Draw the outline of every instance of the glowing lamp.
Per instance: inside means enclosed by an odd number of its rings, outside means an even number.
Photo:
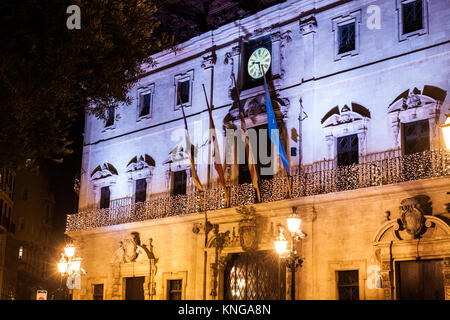
[[[70,258],[74,256],[75,250],[75,246],[72,244],[67,244],[65,248],[64,247],[65,255],[69,258]]]
[[[450,114],[446,116],[448,117],[447,118],[444,124],[440,125],[441,128],[443,133],[446,146],[447,149],[450,150]]]
[[[68,263],[64,261],[60,261],[57,266],[58,266],[58,271],[62,274],[63,274],[67,271],[68,265]]]
[[[280,255],[282,255],[286,253],[287,251],[287,241],[283,235],[281,230],[280,229],[280,234],[274,242],[276,252]]]
[[[72,266],[71,264],[71,269],[75,272],[79,272],[81,267],[81,263],[82,259],[80,258],[76,258],[71,262]]]
[[[301,224],[301,220],[299,216],[295,213],[293,213],[287,218],[287,222],[288,228],[291,233],[295,233],[298,232]]]

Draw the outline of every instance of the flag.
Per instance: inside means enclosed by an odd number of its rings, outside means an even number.
[[[224,174],[223,166],[220,159],[219,146],[216,137],[216,132],[214,123],[212,115],[212,111],[209,105],[204,84],[202,84],[205,96],[206,104],[208,109],[210,124],[210,139],[209,143],[213,142],[213,150],[212,157],[213,155],[214,166],[218,174],[220,183],[224,189],[226,200],[227,206],[229,202],[229,197],[226,185]],[[216,155],[216,151],[218,152]]]
[[[259,203],[261,200],[259,187],[258,182],[258,176],[256,166],[256,162],[254,161],[253,154],[251,147],[250,142],[245,123],[244,111],[240,102],[240,96],[238,90],[236,81],[233,74],[232,75],[237,93],[237,99],[239,110],[239,114],[241,122],[241,128],[243,135],[245,143],[245,150],[247,158],[249,170],[250,172],[252,183],[257,192],[258,199]]]
[[[203,188],[201,183],[198,177],[195,167],[194,157],[195,153],[194,145],[192,145],[190,141],[190,137],[188,129],[186,117],[185,116],[183,104],[181,102],[181,107],[185,126],[186,144],[187,151],[189,155],[190,161],[191,170],[193,179],[195,185],[199,191],[203,191]]]
[[[266,80],[265,75],[263,70],[262,70],[264,81],[265,96],[266,102],[266,107],[268,123],[268,130],[269,136],[272,141],[275,145],[281,158],[283,165],[286,170],[287,175],[290,176],[290,170],[289,163],[283,144],[281,140],[281,136],[282,135],[278,134],[278,140],[276,137],[272,137],[272,130],[278,130],[278,129],[274,112],[269,94]],[[261,69],[263,67],[260,65]],[[271,139],[276,138],[273,140]]]

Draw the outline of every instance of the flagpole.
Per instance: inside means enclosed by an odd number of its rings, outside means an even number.
[[[206,93],[206,90],[204,84],[202,84],[209,116],[210,123],[209,142],[209,146],[211,146],[211,139],[213,142],[213,156],[214,166],[219,176],[219,181],[224,189],[226,206],[227,208],[229,204],[229,196],[224,176],[224,169],[222,164],[220,160],[220,153],[219,147],[215,136],[216,134],[214,122],[212,115],[212,109],[209,104]],[[216,162],[216,157],[219,157],[219,163]],[[219,155],[216,155],[216,151],[219,152]],[[212,133],[214,135],[211,137]],[[213,132],[210,131],[213,130]]]
[[[197,188],[199,191],[203,191],[203,187],[198,176],[195,166],[194,157],[195,150],[193,145],[191,144],[190,137],[188,129],[187,122],[186,118],[182,101],[179,92],[178,93],[178,99],[179,99],[182,112],[185,126],[186,144],[186,148],[188,149],[188,153],[191,167],[191,171],[194,182],[194,184]]]
[[[254,175],[252,175],[252,168],[254,168],[250,162],[250,154],[251,152],[250,147],[250,143],[249,139],[247,135],[245,135],[245,141],[247,146],[248,143],[248,151],[246,146],[246,149],[248,164],[251,177],[253,186],[254,186],[257,192],[258,202],[261,202],[261,199],[258,180],[258,174],[255,169]],[[237,95],[237,99],[241,121],[241,131],[246,131],[246,127],[244,118],[243,109],[240,100],[240,94],[237,83],[233,72],[232,74],[232,78],[234,82]],[[253,179],[256,179],[256,183],[254,183]]]
[[[263,78],[266,94],[266,99],[270,99],[270,97],[267,83],[263,67],[260,62],[254,62],[259,65]],[[292,196],[289,175],[286,166],[283,161],[282,161],[287,180],[288,195],[290,199]],[[284,148],[284,147],[281,142],[281,146],[280,147],[280,142],[277,144],[279,149]],[[276,127],[276,118],[274,112],[273,113],[275,124]],[[266,105],[268,105],[269,101],[266,101]],[[280,134],[277,139],[281,139]],[[269,134],[271,140],[271,131]],[[278,153],[280,153],[280,150],[278,150]],[[272,110],[273,112],[273,108],[272,106]],[[268,112],[268,110],[265,111]],[[270,105],[271,107],[271,102]]]

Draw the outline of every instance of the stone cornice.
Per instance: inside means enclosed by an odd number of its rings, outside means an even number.
[[[152,74],[160,70],[178,63],[196,58],[205,54],[214,46],[218,49],[225,47],[237,42],[243,37],[251,37],[255,33],[261,32],[261,30],[270,30],[273,32],[280,27],[298,20],[303,13],[313,11],[320,11],[322,7],[325,9],[337,3],[342,2],[342,0],[328,0],[322,1],[319,8],[315,8],[315,1],[311,0],[288,0],[288,1],[275,5],[243,19],[232,22],[211,31],[206,32],[185,42],[178,45],[176,52],[170,49],[162,51],[151,56],[158,64],[153,68],[149,65],[144,65],[142,69],[147,70],[147,74]],[[249,34],[243,34],[241,26],[245,24],[245,30],[248,30]]]

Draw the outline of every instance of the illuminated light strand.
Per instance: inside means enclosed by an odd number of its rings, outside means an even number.
[[[289,179],[292,189],[292,198],[297,198],[314,195],[377,186],[450,175],[450,152],[446,150],[436,150],[361,163],[343,167],[319,170],[314,166],[295,171]],[[84,230],[131,222],[135,222],[201,212],[205,210],[216,210],[225,208],[225,193],[223,187],[217,183],[199,195],[196,190],[191,190],[185,195],[179,195],[173,196],[169,194],[152,195],[149,201],[106,209],[91,208],[75,214],[67,215],[66,231]],[[276,176],[271,179],[261,179],[261,202],[269,202],[288,199],[287,176]],[[231,185],[231,207],[237,207],[256,203],[256,191],[252,184]],[[199,196],[202,196],[203,208],[200,208]]]

